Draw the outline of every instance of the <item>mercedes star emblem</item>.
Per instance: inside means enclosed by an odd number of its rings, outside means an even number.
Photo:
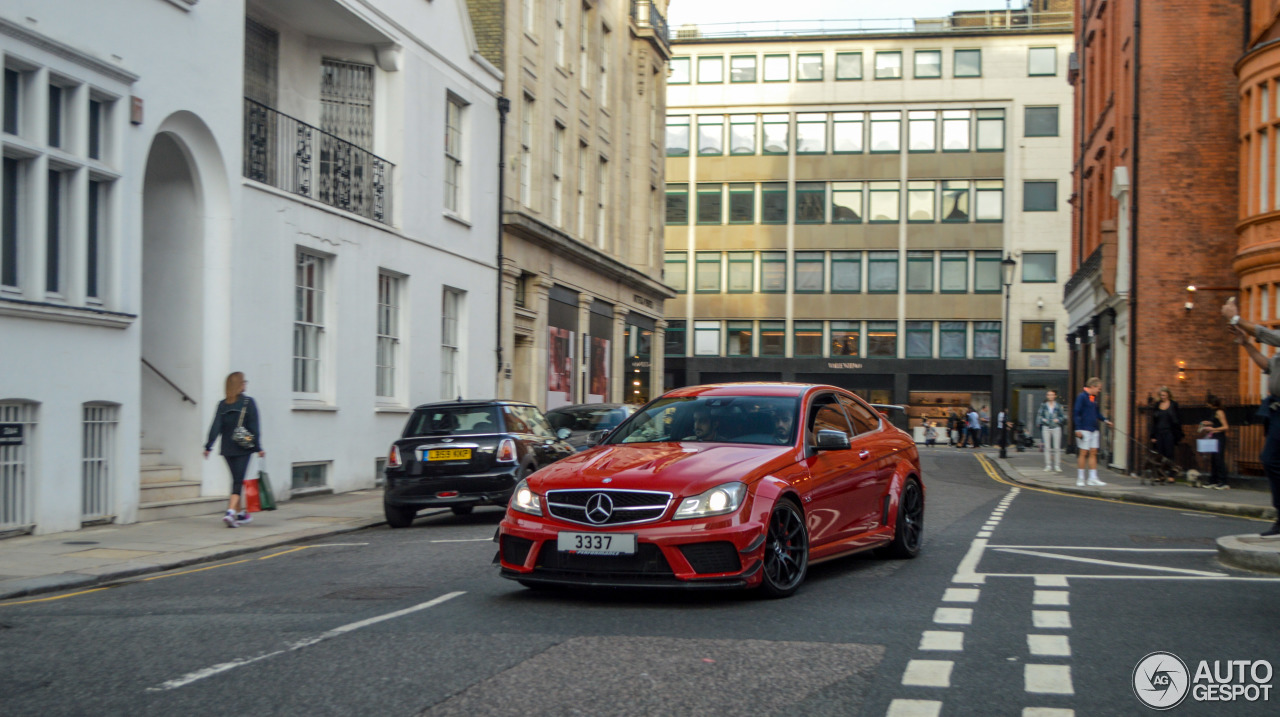
[[[586,503],[585,507],[586,517],[589,521],[595,524],[600,524],[604,523],[611,517],[613,510],[613,503],[611,499],[607,494],[602,493],[598,493],[591,496]]]

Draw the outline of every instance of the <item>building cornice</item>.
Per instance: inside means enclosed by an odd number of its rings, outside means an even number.
[[[131,85],[138,80],[139,76],[113,64],[93,56],[0,16],[0,36],[6,36],[58,56],[108,78],[127,85]]]

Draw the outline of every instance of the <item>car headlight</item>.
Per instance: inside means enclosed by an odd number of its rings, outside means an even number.
[[[516,486],[511,500],[510,507],[515,510],[535,515],[542,515],[540,497],[529,488],[526,480],[521,480]]]
[[[686,519],[712,516],[732,513],[740,507],[746,495],[746,484],[734,482],[721,485],[708,490],[696,496],[684,498],[672,519]]]

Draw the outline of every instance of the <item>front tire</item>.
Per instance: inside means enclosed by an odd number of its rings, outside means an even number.
[[[899,498],[899,504],[893,539],[884,549],[885,557],[900,559],[912,559],[918,555],[922,547],[924,512],[924,500],[923,491],[918,481],[912,477],[905,482]]]
[[[389,527],[393,529],[397,529],[409,527],[413,522],[416,515],[416,509],[390,505],[384,502],[384,514]]]
[[[792,595],[804,580],[807,570],[809,547],[807,529],[799,509],[790,501],[782,500],[773,508],[767,527],[762,570],[763,579],[759,588],[762,595],[769,598],[783,598]]]

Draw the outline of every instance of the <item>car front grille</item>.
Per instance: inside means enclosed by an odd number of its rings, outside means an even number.
[[[531,540],[509,535],[502,535],[500,544],[503,561],[509,564],[519,565],[523,566],[528,555],[528,553],[533,544]]]
[[[601,578],[629,576],[672,577],[674,574],[658,546],[650,543],[638,543],[635,555],[587,555],[558,551],[554,541],[547,541],[542,546],[535,564],[539,571],[567,576],[574,575],[584,577]]]
[[[731,542],[723,541],[687,544],[678,546],[685,559],[689,562],[694,571],[701,574],[739,572],[741,568],[741,561],[737,550]]]
[[[609,526],[649,522],[657,520],[664,514],[673,496],[668,492],[604,489],[573,489],[549,491],[547,495],[548,512],[555,518],[569,522],[592,526]],[[601,509],[602,505],[607,507],[607,511]]]

